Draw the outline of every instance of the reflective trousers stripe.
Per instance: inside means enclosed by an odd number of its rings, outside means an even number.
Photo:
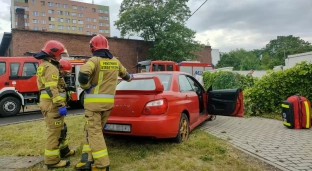
[[[59,96],[56,96],[56,97],[52,99],[53,104],[54,103],[60,100],[65,101],[66,101],[66,94],[64,93],[59,93]],[[46,91],[41,91],[41,93],[40,98],[43,99],[51,99],[51,98],[47,93],[43,93]]]
[[[64,93],[59,93],[59,96],[66,98],[66,94]],[[46,90],[39,91],[42,93],[40,94],[47,94]]]
[[[86,144],[86,145],[83,146],[82,152],[87,152],[91,151],[91,150],[90,146]]]
[[[58,156],[60,154],[60,150],[59,149],[53,150],[49,150],[45,149],[45,151],[44,155],[47,156]]]
[[[92,155],[94,159],[96,159],[104,157],[108,155],[107,149],[104,149],[96,152],[92,152]]]
[[[64,142],[60,143],[60,144],[59,148],[62,149],[68,146],[68,142],[67,138]]]
[[[85,94],[84,101],[84,103],[101,102],[106,103],[114,103],[114,95],[104,94]]]

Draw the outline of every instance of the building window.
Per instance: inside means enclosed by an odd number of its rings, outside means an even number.
[[[66,30],[70,30],[70,26],[66,26]]]
[[[66,11],[65,10],[65,15],[68,16],[70,16],[70,12]]]
[[[40,20],[36,19],[31,20],[34,22],[32,23],[39,23],[39,21]]]
[[[42,20],[42,24],[46,24],[46,21],[44,20]]]
[[[72,19],[72,23],[76,23],[76,20],[74,19]]]
[[[25,16],[24,14],[24,17],[25,19],[30,17],[29,16],[27,13]]]
[[[91,11],[96,12],[96,9],[94,8],[91,9],[93,10]]]
[[[66,23],[70,23],[70,19],[66,18]]]
[[[72,9],[77,9],[77,7],[78,6],[74,5],[73,4]]]
[[[105,33],[109,33],[110,31],[109,30],[105,30]]]
[[[41,16],[46,16],[45,12],[41,12]]]
[[[30,25],[28,22],[25,22],[25,25],[26,27]]]
[[[57,11],[58,16],[59,15],[63,15],[63,11]]]
[[[58,29],[62,30],[63,29],[63,25],[58,25]]]
[[[62,5],[60,3],[56,3],[56,7],[60,7]]]
[[[97,32],[93,32],[94,35],[97,35]]]
[[[104,33],[104,30],[100,29],[102,30],[99,30],[100,33]]]
[[[83,24],[83,21],[82,20],[78,20],[78,24]]]
[[[110,13],[106,10],[103,12],[106,14]]]
[[[88,11],[88,9],[89,8],[85,7],[85,11]]]
[[[55,18],[51,17],[49,17],[49,21],[55,21]]]
[[[54,2],[48,2],[48,6],[54,6]]]
[[[101,9],[98,10],[99,13],[103,13],[103,10]]]
[[[91,26],[92,25],[88,24],[87,23],[86,28],[91,28]]]
[[[55,28],[55,25],[53,24],[49,24],[49,28],[51,29]]]
[[[68,4],[63,4],[63,8],[68,8]]]
[[[83,31],[83,27],[79,27],[79,31]]]
[[[96,25],[93,25],[93,29],[96,29],[97,28]]]
[[[54,14],[54,10],[49,9],[48,12],[50,14]]]
[[[78,17],[83,17],[83,14],[82,13],[78,13]]]
[[[41,6],[45,6],[45,1],[41,1]]]
[[[72,16],[76,16],[76,13],[74,12],[71,13]]]
[[[109,20],[109,18],[108,17],[104,17],[104,20]]]
[[[58,22],[63,22],[63,18],[58,18]]]
[[[74,26],[72,26],[72,30],[76,30],[76,27]]]
[[[80,6],[80,10],[84,10],[84,7]]]
[[[92,20],[88,17],[87,19],[86,17],[86,21],[89,22]]]
[[[25,11],[29,11],[29,8],[27,7],[25,7]]]
[[[99,16],[99,20],[103,20],[105,18],[103,16]]]
[[[87,31],[87,35],[91,35],[91,32],[89,31]]]
[[[37,16],[39,16],[39,12],[35,11],[34,12],[33,10],[32,15]]]
[[[97,22],[96,17],[95,19],[94,17],[93,22]]]
[[[100,21],[99,26],[104,26],[104,23],[101,23]]]
[[[35,0],[32,0],[32,4],[35,4]]]

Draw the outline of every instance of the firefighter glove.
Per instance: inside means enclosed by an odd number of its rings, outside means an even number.
[[[85,90],[86,93],[89,94],[91,90],[95,87],[95,85],[91,85],[90,88]]]
[[[61,116],[66,116],[67,115],[67,111],[66,106],[61,106],[63,107],[58,108],[58,111]]]

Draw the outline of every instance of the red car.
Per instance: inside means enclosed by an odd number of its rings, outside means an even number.
[[[214,115],[232,116],[243,117],[244,115],[243,95],[241,89],[217,90],[211,90],[211,88],[206,92],[202,85],[192,76],[187,72],[150,72],[134,74],[134,79],[130,82],[120,81],[117,86],[114,105],[103,131],[106,134],[115,134],[135,136],[144,136],[156,138],[174,138],[179,143],[187,140],[190,132],[197,126],[203,122],[209,119]]]

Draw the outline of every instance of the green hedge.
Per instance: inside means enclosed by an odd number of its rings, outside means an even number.
[[[209,88],[210,84],[215,89],[242,88],[244,95],[245,115],[257,115],[273,113],[280,113],[281,107],[281,102],[288,98],[288,97],[298,93],[303,96],[309,99],[312,99],[312,64],[305,62],[301,62],[292,68],[281,71],[274,72],[270,71],[260,79],[256,79],[249,76],[245,76],[234,72],[228,71],[221,71],[210,73],[207,72],[203,74],[203,79],[205,88]]]

